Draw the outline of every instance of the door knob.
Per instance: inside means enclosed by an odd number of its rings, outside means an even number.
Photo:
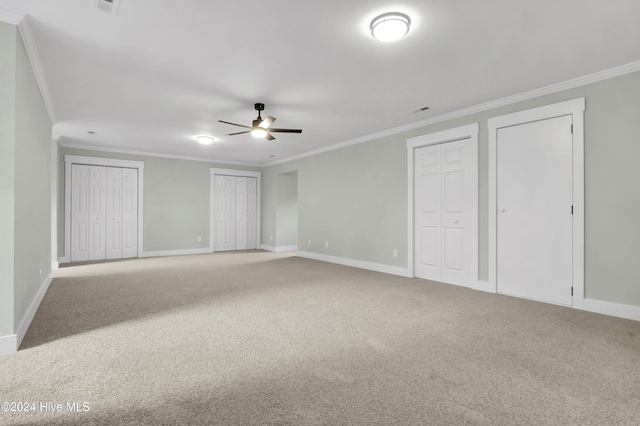
[[[501,212],[505,213],[503,212],[507,211],[505,209],[501,209]]]
[[[453,222],[457,224],[458,222],[458,220],[456,220]]]

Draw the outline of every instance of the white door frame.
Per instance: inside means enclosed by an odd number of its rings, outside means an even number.
[[[64,250],[64,257],[60,258],[60,263],[70,263],[71,223],[71,165],[75,164],[114,167],[131,168],[138,169],[138,236],[137,257],[141,257],[143,242],[143,193],[144,181],[143,177],[144,167],[144,162],[106,158],[71,155],[66,154],[65,158],[65,227]]]
[[[260,249],[261,215],[261,172],[257,172],[244,170],[237,170],[214,168],[210,168],[210,243],[209,248],[211,252],[214,252],[214,238],[215,220],[214,216],[215,188],[214,179],[216,175],[247,177],[252,177],[257,179],[256,186],[256,216],[256,247]]]
[[[488,119],[489,145],[489,273],[488,281],[483,289],[497,294],[497,130],[501,128],[523,124],[572,114],[573,122],[573,308],[584,309],[584,121],[585,97],[496,117]]]
[[[471,185],[471,190],[469,203],[470,207],[470,223],[468,228],[469,236],[469,246],[471,284],[471,288],[478,288],[478,282],[478,141],[479,123],[471,124],[409,139],[407,140],[408,156],[408,268],[410,277],[415,277],[414,253],[415,249],[414,232],[415,185],[414,166],[415,150],[422,147],[461,140],[466,140],[469,145],[469,153],[471,157],[469,163],[469,174],[476,183]]]

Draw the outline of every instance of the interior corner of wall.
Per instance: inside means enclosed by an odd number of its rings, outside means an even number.
[[[17,346],[17,335],[14,334],[10,335],[0,336],[0,355],[5,355],[17,352],[18,347]]]

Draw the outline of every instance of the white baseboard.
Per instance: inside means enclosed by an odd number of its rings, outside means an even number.
[[[213,250],[210,246],[205,248],[189,249],[158,251],[148,251],[140,253],[139,258],[157,257],[172,256],[183,255],[204,254],[208,254],[213,252]],[[60,258],[58,264],[70,263],[70,259],[64,257]]]
[[[19,324],[17,331],[17,342],[16,350],[19,348],[38,309],[41,303],[43,298],[47,291],[53,279],[53,273],[50,273],[46,279],[41,286],[31,304],[25,313],[22,319]]]
[[[17,335],[9,335],[5,336],[0,336],[0,355],[10,354],[17,352],[18,345],[17,340]]]
[[[153,257],[173,256],[180,255],[206,254],[212,253],[213,252],[212,248],[208,247],[209,248],[187,249],[178,250],[156,251],[149,251],[140,253],[140,258]]]
[[[395,275],[406,277],[411,277],[408,268],[404,268],[381,264],[352,259],[344,258],[321,254],[308,252],[298,251],[297,256],[310,259],[359,268],[379,272]]]
[[[273,252],[286,252],[297,251],[297,245],[295,246],[278,246],[280,247],[275,246],[265,245],[261,245],[260,248],[261,249]]]
[[[584,310],[596,313],[618,317],[638,321],[640,321],[640,306],[627,305],[591,299],[584,299]]]
[[[478,280],[475,284],[472,284],[471,288],[475,290],[496,294],[496,290],[495,285],[492,284],[487,281],[482,281]]]

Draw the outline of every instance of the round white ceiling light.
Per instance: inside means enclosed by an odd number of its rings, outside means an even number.
[[[214,140],[214,138],[209,136],[197,136],[196,138],[197,142],[203,145],[211,145]]]
[[[370,26],[372,36],[378,41],[387,42],[395,41],[401,39],[408,33],[411,22],[410,18],[405,14],[398,12],[390,12],[378,16],[371,21]]]

